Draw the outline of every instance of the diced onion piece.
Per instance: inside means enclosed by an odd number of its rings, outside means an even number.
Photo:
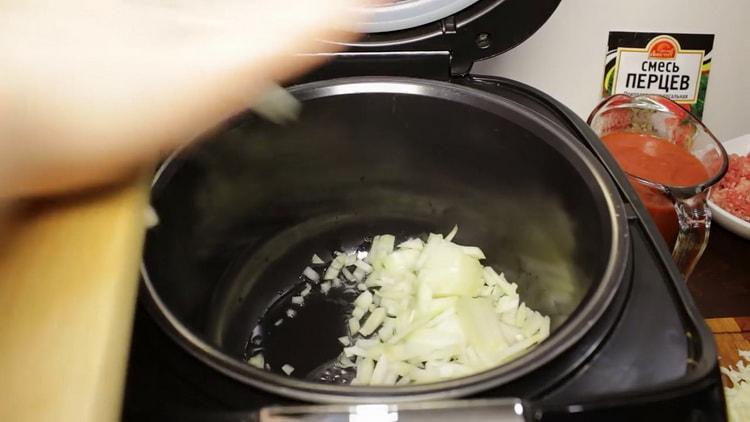
[[[458,226],[456,225],[454,225],[451,231],[448,235],[445,236],[445,240],[448,242],[451,242],[454,238],[456,235],[458,231]]]
[[[395,328],[395,319],[386,317],[380,330],[378,331],[378,335],[381,341],[386,342],[393,336]]]
[[[259,115],[272,122],[281,125],[296,120],[298,117],[302,106],[300,101],[285,89],[274,83],[269,83],[260,94],[260,96],[253,106],[254,111]]]
[[[279,326],[283,323],[283,319],[277,319],[279,320],[275,321],[274,326]]]
[[[359,333],[365,336],[369,336],[384,322],[386,315],[386,310],[383,308],[376,308],[369,316],[365,321],[365,322],[360,329]]]
[[[265,362],[264,357],[262,353],[258,353],[250,358],[248,361],[249,364],[259,369],[264,369],[265,367]]]
[[[296,311],[292,309],[287,309],[286,312],[286,316],[291,319],[292,317],[293,319],[296,315]]]
[[[483,275],[486,282],[491,285],[497,285],[505,295],[516,295],[517,285],[514,283],[509,283],[505,278],[503,273],[499,275],[490,267],[484,267]]]
[[[358,283],[360,284],[357,284],[357,289],[361,291],[366,291],[367,289],[367,288],[366,284],[362,283]]]
[[[383,258],[392,252],[394,248],[395,238],[393,235],[384,235],[376,236],[374,239],[367,257],[367,261],[375,268],[381,267]]]
[[[366,358],[360,361],[357,366],[357,374],[355,378],[352,383],[354,385],[369,385],[372,378],[375,363],[372,359]]]
[[[356,346],[361,347],[361,348],[366,350],[371,349],[371,348],[380,344],[379,340],[374,338],[370,339],[363,338],[359,338],[356,342]]]
[[[342,268],[341,272],[348,281],[352,282],[357,281],[357,280],[351,272],[346,268]]]
[[[339,254],[331,263],[325,273],[323,278],[326,280],[332,280],[338,277],[339,273],[344,266],[344,262],[346,258],[346,255]]]
[[[478,259],[468,256],[456,245],[434,237],[423,250],[420,258],[423,262],[418,272],[419,281],[428,284],[436,297],[453,296],[462,296],[473,297],[477,295],[483,284],[482,275],[482,267]]]
[[[360,327],[360,323],[358,318],[352,318],[348,320],[348,326],[350,334],[353,335],[357,333],[359,331]]]
[[[417,238],[413,238],[406,241],[405,241],[398,245],[399,250],[400,249],[409,249],[422,250],[424,247],[424,243],[421,239]]]
[[[300,292],[300,296],[304,298],[305,297],[311,292],[312,288],[312,287],[309,283],[305,283],[305,288]]]
[[[349,346],[351,343],[350,338],[347,336],[341,336],[343,337],[339,337],[338,340],[341,344],[345,346]]]
[[[460,246],[461,251],[465,254],[467,255],[481,260],[486,259],[486,257],[482,250],[480,248],[473,246]]]
[[[354,367],[357,365],[345,356],[341,356],[338,361],[338,366],[345,369]]]
[[[402,278],[406,274],[415,271],[421,253],[419,250],[411,249],[400,249],[388,255],[383,261],[383,265],[386,271],[387,271],[391,274],[401,274]]]
[[[357,256],[354,254],[350,254],[352,255],[346,255],[345,258],[344,265],[346,266],[350,266],[355,265],[356,260],[357,262]]]
[[[366,276],[366,272],[360,268],[357,268],[352,274],[353,274],[353,276],[358,283],[363,281],[364,280]]]
[[[388,374],[389,365],[388,364],[388,359],[382,354],[378,359],[373,371],[370,381],[370,385],[384,385]]]
[[[367,312],[367,308],[357,307],[355,307],[352,312],[352,318],[356,318],[357,320],[361,320],[361,319],[365,314]]]
[[[358,346],[354,345],[356,346],[345,347],[343,350],[346,357],[357,356],[367,357],[367,351]]]
[[[300,296],[293,296],[291,299],[292,304],[301,305],[304,303],[304,297]]]
[[[334,266],[329,266],[327,270],[325,271],[323,279],[328,280],[332,280],[337,278],[339,274],[340,270],[333,267]]]
[[[373,294],[368,291],[363,291],[354,301],[355,308],[356,307],[363,308],[367,308],[372,302],[373,298]]]
[[[314,264],[318,265],[323,264],[326,262],[320,258],[317,254],[314,254],[311,259],[311,263]]]
[[[370,273],[374,270],[372,266],[362,260],[358,260],[353,264],[358,268],[356,269],[360,269],[366,273]]]
[[[319,281],[320,279],[320,275],[314,270],[310,267],[306,267],[303,272],[303,275],[307,277],[309,279],[315,282]]]
[[[514,312],[514,318],[515,316],[515,312],[519,306],[520,298],[516,295],[512,296],[504,296],[499,298],[495,306],[495,310],[498,314],[502,314],[508,312]]]
[[[281,369],[287,376],[291,375],[295,369],[294,367],[288,364],[284,364]]]
[[[331,288],[331,283],[330,281],[326,281],[326,282],[321,283],[320,287],[321,291],[323,294],[327,294]]]

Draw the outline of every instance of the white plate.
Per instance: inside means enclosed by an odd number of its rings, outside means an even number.
[[[709,200],[708,203],[713,215],[713,219],[728,230],[740,236],[750,240],[750,223],[738,218]],[[747,155],[750,151],[750,134],[747,134],[722,143],[728,154]]]

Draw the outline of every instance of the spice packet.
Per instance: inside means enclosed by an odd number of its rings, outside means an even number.
[[[602,94],[604,97],[615,94],[639,95],[644,94],[658,94],[671,99],[700,119],[703,114],[711,64],[714,34],[653,33],[635,32],[610,32],[605,63]]]

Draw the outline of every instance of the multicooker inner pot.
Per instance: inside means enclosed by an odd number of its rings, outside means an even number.
[[[562,105],[527,86],[501,79],[464,76],[473,60],[503,51],[531,34],[556,7],[555,0],[530,6],[521,1],[473,1],[466,9],[415,28],[370,34],[326,67],[288,89],[304,105],[298,121],[280,127],[247,112],[208,135],[206,141],[167,160],[156,176],[151,199],[161,223],[149,231],[143,262],[143,303],[170,341],[142,314],[137,319],[125,411],[125,419],[161,413],[184,420],[281,420],[423,420],[430,418],[484,420],[564,420],[575,417],[605,417],[609,420],[639,415],[724,420],[723,405],[713,346],[658,235],[624,177],[587,126]],[[338,337],[345,334],[345,304],[332,302],[303,308],[293,324],[273,328],[274,315],[288,300],[312,254],[359,248],[376,234],[391,233],[403,238],[434,232],[447,232],[456,223],[460,228],[458,242],[481,246],[490,264],[517,282],[524,301],[552,318],[551,336],[523,356],[486,372],[445,382],[397,387],[365,387],[317,382],[317,369],[339,353]],[[262,371],[245,363],[252,332],[258,321],[269,338],[265,354],[274,371]],[[149,381],[146,361],[156,361],[163,355],[175,382]],[[147,384],[168,398],[155,407],[140,388]],[[658,369],[647,368],[648,354],[678,360]],[[348,403],[338,407],[269,407],[303,403]],[[608,364],[615,387],[593,388],[605,378]],[[284,362],[297,368],[291,378],[278,370]],[[509,23],[504,38],[493,33],[499,23]],[[448,47],[453,40],[464,49],[455,52]],[[198,406],[205,395],[215,404]],[[471,401],[434,401],[470,397]]]

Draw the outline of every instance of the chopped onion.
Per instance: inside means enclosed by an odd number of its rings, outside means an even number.
[[[320,288],[320,289],[323,294],[327,294],[329,291],[331,287],[331,282],[327,282],[329,281],[321,283]]]
[[[354,254],[346,255],[345,256],[344,266],[350,266],[354,265],[357,260],[357,256]]]
[[[352,282],[356,281],[356,278],[354,276],[347,268],[343,268],[341,271],[344,276],[348,281]]]
[[[369,385],[371,381],[375,363],[372,359],[366,358],[360,361],[357,366],[357,374],[355,378],[352,382],[353,385]]]
[[[359,295],[354,301],[354,303],[355,307],[362,308],[366,308],[372,303],[373,299],[373,295],[370,291],[365,291]]]
[[[394,235],[385,235],[375,236],[372,243],[370,250],[367,257],[367,261],[372,265],[374,269],[380,268],[382,265],[382,259],[394,251],[395,237]]]
[[[352,318],[348,320],[348,327],[351,335],[355,335],[359,330],[360,329],[360,325],[359,318]]]
[[[464,254],[481,260],[482,259],[486,259],[486,257],[482,250],[480,248],[472,246],[460,246],[460,247]]]
[[[333,260],[326,271],[324,275],[324,280],[332,280],[337,278],[340,271],[344,266],[344,261],[346,260],[346,256],[342,254],[338,254]]]
[[[386,310],[383,308],[376,308],[369,316],[365,321],[365,322],[360,329],[359,333],[365,336],[369,336],[371,334],[382,324],[385,319],[386,315]]]
[[[294,367],[288,364],[284,364],[281,369],[287,376],[291,375],[295,369]]]
[[[352,318],[356,318],[357,320],[361,320],[361,319],[365,314],[367,312],[367,308],[359,307],[355,307],[352,312]]]
[[[370,273],[374,270],[372,266],[365,262],[361,260],[357,260],[353,263],[357,268],[362,270],[365,274]]]
[[[401,385],[433,382],[470,375],[499,365],[520,355],[550,335],[550,318],[530,308],[522,301],[516,284],[508,281],[504,275],[481,263],[486,256],[479,247],[454,244],[458,229],[455,225],[448,235],[430,234],[426,242],[415,237],[395,245],[395,236],[387,234],[374,237],[369,251],[333,252],[334,256],[323,273],[320,289],[326,295],[332,287],[343,288],[346,295],[357,293],[347,325],[349,335],[338,338],[343,351],[335,362],[339,368],[355,368],[356,374],[351,385]],[[305,288],[290,301],[301,306],[313,287],[307,282]],[[321,275],[310,267],[306,267],[302,274],[313,282],[320,282]],[[260,353],[248,359],[248,363],[259,368],[268,367]],[[310,260],[314,266],[326,263],[315,253]],[[280,369],[289,376],[295,369],[287,364]],[[295,318],[296,311],[290,308],[285,311],[288,318]],[[284,320],[279,318],[274,325],[281,325]],[[551,272],[544,277],[555,277]]]
[[[350,359],[344,356],[341,356],[338,361],[338,366],[345,369],[355,367],[356,365],[355,363],[350,360]]]
[[[376,363],[371,376],[370,385],[382,385],[386,384],[386,377],[388,376],[389,364],[388,359],[385,355],[381,355],[378,359]]]
[[[258,353],[250,358],[248,361],[249,364],[259,369],[264,369],[265,367],[265,362],[264,357],[262,353]]]
[[[386,317],[383,323],[381,328],[378,332],[379,339],[383,342],[387,342],[393,335],[395,328],[395,318]]]
[[[412,238],[406,241],[405,241],[398,245],[399,250],[400,249],[411,249],[422,250],[424,246],[424,243],[421,239],[417,238]]]
[[[450,242],[454,239],[458,231],[458,226],[456,225],[454,225],[452,229],[449,233],[445,238],[445,241]]]
[[[367,274],[366,271],[365,271],[360,268],[358,268],[353,272],[353,276],[357,282],[362,282]]]
[[[344,347],[343,351],[346,357],[357,356],[366,356],[367,352],[363,349],[361,347],[354,345],[356,346]]]
[[[279,326],[283,323],[283,319],[277,319],[279,320],[275,321],[274,326]]]
[[[327,280],[332,280],[337,278],[340,271],[340,269],[337,269],[331,266],[325,271],[324,275],[324,279]]]
[[[396,385],[430,382],[464,376],[491,368],[517,356],[549,336],[550,318],[526,307],[517,293],[517,285],[508,281],[490,267],[485,267],[479,262],[486,257],[479,247],[458,245],[452,242],[458,230],[455,226],[449,235],[430,234],[426,243],[419,239],[409,239],[394,248],[395,237],[391,235],[375,236],[365,261],[354,261],[355,273],[341,271],[349,281],[349,273],[358,280],[363,279],[357,286],[362,291],[353,302],[354,306],[348,324],[350,336],[342,338],[343,350],[341,358],[357,356],[355,385]]]
[[[301,102],[285,89],[274,83],[268,83],[262,92],[260,97],[253,106],[254,111],[261,116],[270,121],[277,124],[285,124],[298,118],[302,106]]]
[[[303,275],[307,277],[309,279],[315,282],[319,281],[320,279],[320,275],[314,270],[310,267],[306,267],[303,272]]]

